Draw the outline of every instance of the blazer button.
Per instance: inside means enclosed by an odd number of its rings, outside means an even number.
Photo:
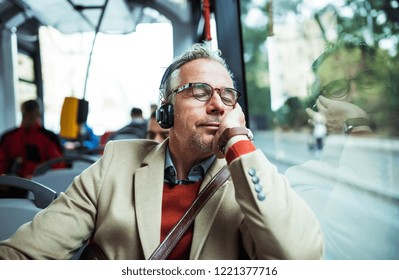
[[[248,171],[248,173],[251,177],[252,176],[256,175],[256,170],[254,168],[250,168]]]
[[[257,193],[260,193],[262,191],[263,187],[259,184],[256,184],[255,183],[254,188]]]
[[[252,177],[252,181],[254,184],[258,184],[260,180],[258,176],[254,176]]]
[[[260,192],[260,194],[259,192],[257,196],[258,200],[263,201],[265,200],[266,196],[263,192]]]

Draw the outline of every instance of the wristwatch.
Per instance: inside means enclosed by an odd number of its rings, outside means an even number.
[[[351,133],[354,128],[360,126],[366,126],[370,127],[370,121],[368,118],[362,117],[358,117],[356,118],[351,118],[344,121],[344,126],[343,124],[344,132],[347,134]]]
[[[221,135],[218,141],[218,147],[220,151],[224,154],[225,152],[225,147],[228,141],[234,136],[240,135],[244,135],[247,136],[250,141],[253,141],[254,138],[251,130],[247,128],[243,127],[235,127],[231,128],[226,128]]]

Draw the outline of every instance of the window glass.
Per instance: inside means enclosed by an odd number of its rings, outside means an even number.
[[[40,29],[40,36],[43,70],[44,92],[44,101],[46,105],[46,126],[54,131],[60,131],[60,114],[64,98],[70,96],[89,101],[89,108],[88,123],[97,135],[101,135],[107,131],[114,131],[130,122],[130,111],[132,107],[141,107],[145,118],[150,116],[150,104],[158,104],[159,96],[159,82],[166,68],[173,59],[172,25],[168,22],[160,23],[137,24],[135,32],[128,34],[107,34],[99,33],[94,47],[85,90],[85,81],[89,60],[89,56],[94,36],[94,33],[63,34],[52,28],[44,27]],[[162,45],[162,52],[158,47]]]
[[[34,82],[34,66],[32,57],[23,53],[19,52],[18,55],[18,75],[20,80],[23,80],[29,82]]]
[[[37,88],[35,82],[35,77],[33,59],[32,57],[24,53],[18,52],[18,65],[17,69],[18,77],[18,87],[17,89],[18,93],[16,96],[16,102],[18,110],[17,118],[19,123],[21,117],[19,111],[19,105],[23,102],[30,99],[37,99]]]
[[[293,188],[311,207],[320,221],[324,233],[326,245],[325,259],[399,259],[399,171],[399,103],[398,50],[399,34],[398,1],[308,1],[304,0],[290,1],[242,0],[241,5],[244,52],[250,124],[255,132],[255,142],[276,165],[281,173],[285,173]]]

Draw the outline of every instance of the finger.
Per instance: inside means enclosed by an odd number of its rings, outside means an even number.
[[[225,155],[219,151],[215,153],[215,154],[218,159],[222,159],[225,158]]]
[[[305,110],[310,119],[313,119],[314,115],[316,112],[314,111],[310,108],[306,108]]]
[[[241,126],[245,126],[246,122],[245,121],[245,116],[242,110],[241,106],[238,105],[232,110],[225,115],[222,121],[220,126],[221,128],[232,127]]]
[[[218,143],[218,141],[219,137],[215,137],[215,138],[212,144],[212,148],[213,152],[216,156],[216,157],[220,159],[225,158],[225,156],[220,150],[217,143]]]
[[[321,96],[316,100],[316,104],[319,112],[325,112],[327,109],[325,100],[328,99],[322,96]]]
[[[239,108],[241,108],[240,104],[237,102],[233,107],[234,109]]]
[[[325,108],[327,108],[329,103],[331,102],[331,99],[325,97],[321,95],[318,99],[320,104]]]

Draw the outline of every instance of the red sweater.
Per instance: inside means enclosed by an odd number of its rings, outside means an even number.
[[[172,187],[166,183],[164,183],[162,203],[162,212],[161,235],[161,243],[170,231],[184,214],[188,208],[192,205],[198,194],[201,181],[195,183],[182,185],[176,185]],[[168,257],[168,259],[189,259],[190,252],[193,233],[193,224],[187,231],[175,248]]]

